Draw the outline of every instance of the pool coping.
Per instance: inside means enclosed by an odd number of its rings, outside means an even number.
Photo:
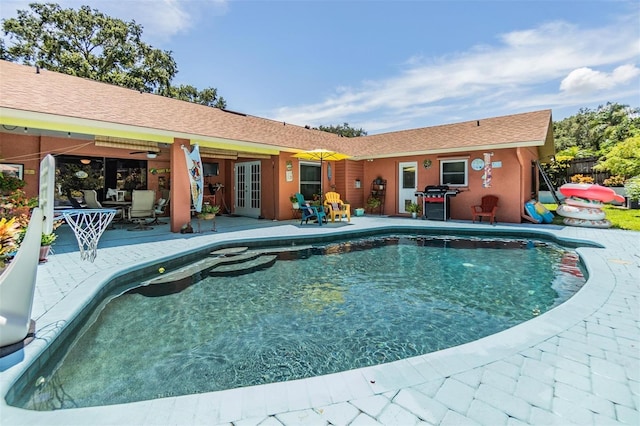
[[[101,424],[131,423],[142,424],[165,423],[170,413],[181,412],[186,416],[180,423],[200,422],[217,423],[233,422],[243,419],[257,418],[320,407],[374,396],[418,386],[483,366],[517,354],[551,338],[582,321],[602,307],[615,289],[616,280],[611,277],[605,256],[610,249],[610,242],[597,237],[602,231],[579,232],[572,228],[544,229],[521,226],[483,226],[455,223],[414,222],[400,219],[389,225],[390,218],[382,222],[373,221],[353,231],[364,232],[374,227],[379,233],[389,229],[427,228],[444,232],[465,231],[501,235],[523,232],[548,239],[599,244],[603,248],[583,247],[576,249],[587,267],[589,279],[579,292],[563,304],[531,320],[493,335],[458,346],[427,354],[385,364],[305,379],[199,394],[173,397],[108,406],[38,412],[11,407],[2,399],[1,406],[2,416],[12,424],[31,424],[43,422],[81,422],[89,417]],[[49,324],[38,330],[38,338],[23,350],[23,359],[16,365],[3,371],[0,381],[0,390],[5,397],[22,373],[50,346],[50,342],[62,329],[104,286],[112,278],[144,267],[153,268],[177,252],[195,252],[215,242],[215,238],[204,238],[198,243],[176,248],[172,254],[148,257],[144,262],[120,266],[92,281],[96,274],[88,274],[73,290],[73,297],[68,295],[38,318],[38,324]],[[301,235],[299,226],[263,238],[267,240]],[[344,234],[344,230],[323,231],[304,228],[303,235]],[[241,232],[232,236],[225,234],[225,242],[240,242],[253,237]]]

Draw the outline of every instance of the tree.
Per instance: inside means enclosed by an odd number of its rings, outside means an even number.
[[[17,17],[3,20],[2,29],[9,42],[0,39],[0,59],[16,62],[125,87],[143,92],[184,98],[181,94],[190,90],[194,92],[189,98],[197,99],[198,103],[211,106],[225,105],[224,98],[218,98],[216,89],[208,88],[201,92],[190,86],[188,90],[183,86],[172,87],[171,82],[177,73],[177,65],[170,51],[156,49],[142,41],[142,27],[133,21],[127,22],[106,15],[88,6],[81,6],[78,10],[64,9],[53,3],[30,3],[30,10],[17,10]]]
[[[190,85],[182,85],[175,87],[170,87],[167,92],[162,95],[181,100],[199,104],[223,109],[226,108],[226,101],[221,97],[217,97],[217,90],[214,88],[209,88],[199,91],[194,87]]]
[[[608,171],[613,175],[619,175],[628,178],[640,175],[640,133],[636,136],[631,137],[616,145],[609,151],[604,160],[594,167],[595,170],[602,171]]]
[[[344,137],[351,137],[366,136],[367,132],[362,128],[358,129],[351,127],[346,121],[343,125],[331,126],[324,126],[322,125],[318,127],[318,130],[333,133],[340,135]]]
[[[631,108],[627,105],[623,105],[616,103],[609,103],[594,110],[582,107],[576,115],[554,123],[555,146],[558,151],[563,151],[573,147],[578,147],[576,158],[604,155],[615,145],[623,141],[640,128],[640,108]]]

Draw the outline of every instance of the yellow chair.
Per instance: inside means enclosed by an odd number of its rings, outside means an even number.
[[[328,207],[328,214],[331,218],[331,221],[334,222],[336,217],[341,221],[342,217],[346,217],[349,223],[350,221],[350,205],[343,202],[340,198],[340,194],[333,192],[327,192],[325,195],[325,199],[324,203],[325,207]]]

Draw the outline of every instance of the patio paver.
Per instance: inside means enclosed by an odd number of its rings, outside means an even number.
[[[48,263],[39,266],[33,316],[36,320],[37,339],[22,351],[23,361],[0,359],[0,390],[4,396],[22,372],[59,332],[62,325],[116,273],[154,264],[183,252],[207,246],[215,242],[297,235],[340,234],[347,230],[408,226],[513,231],[539,229],[548,234],[570,239],[596,242],[606,248],[579,248],[579,253],[587,265],[589,280],[582,290],[566,303],[526,323],[474,342],[407,360],[309,379],[224,391],[111,406],[43,412],[26,411],[0,403],[0,422],[4,425],[79,424],[231,424],[293,425],[298,424],[442,424],[518,425],[523,424],[640,424],[640,232],[565,227],[499,224],[495,226],[455,222],[435,222],[396,218],[362,216],[352,218],[351,225],[299,226],[297,221],[274,222],[220,217],[217,223],[218,232],[186,235],[168,233],[160,227],[143,235],[122,230],[106,231],[94,263],[81,261],[72,236],[61,236],[56,251]]]

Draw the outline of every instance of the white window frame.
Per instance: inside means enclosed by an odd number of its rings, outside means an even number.
[[[468,186],[469,171],[468,168],[468,158],[452,158],[448,159],[440,159],[440,185],[447,185],[453,187],[464,187]],[[464,163],[464,183],[460,184],[453,184],[445,182],[443,172],[444,164],[449,164],[452,163]]]
[[[300,161],[299,164],[299,174],[300,178],[299,183],[299,187],[298,191],[301,192],[301,186],[304,184],[318,185],[319,188],[321,188],[321,180],[315,181],[303,181],[302,178],[301,168],[304,166],[316,167],[318,168],[322,167],[320,162],[306,161]],[[320,179],[322,179],[322,170],[320,170]]]

